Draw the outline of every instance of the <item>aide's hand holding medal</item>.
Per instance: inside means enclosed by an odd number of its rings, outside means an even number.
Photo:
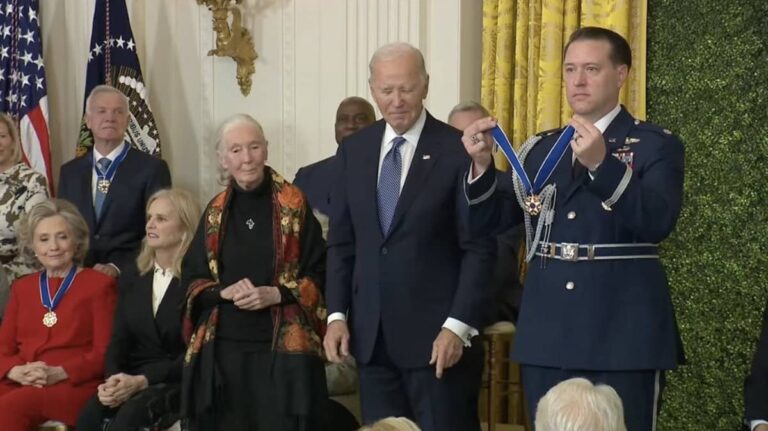
[[[492,136],[489,131],[497,126],[497,120],[491,117],[486,117],[476,121],[464,129],[464,133],[462,139],[465,149],[473,161],[473,166],[470,174],[471,180],[480,176],[490,167],[493,161],[492,152],[494,141]]]
[[[574,139],[572,139],[570,144],[576,159],[590,171],[595,172],[604,159],[607,151],[602,132],[590,121],[579,115],[574,115],[569,123],[575,130]]]

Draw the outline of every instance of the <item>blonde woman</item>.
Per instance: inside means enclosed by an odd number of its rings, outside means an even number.
[[[184,345],[181,333],[181,307],[185,293],[179,283],[181,261],[195,232],[200,213],[199,205],[189,192],[179,189],[163,189],[149,197],[146,213],[146,233],[137,262],[138,271],[133,274],[123,274],[120,279],[120,291],[113,332],[106,358],[106,380],[98,388],[98,394],[89,401],[78,421],[77,429],[90,430],[102,429],[103,423],[108,422],[110,431],[166,428],[178,419],[177,411],[170,406],[178,405]]]
[[[32,169],[22,162],[22,154],[15,123],[11,117],[4,113],[0,113],[0,262],[2,266],[0,273],[4,272],[9,283],[23,275],[36,271],[36,260],[19,253],[16,226],[22,216],[36,204],[49,198],[45,177]],[[7,301],[8,288],[0,289],[0,319]]]

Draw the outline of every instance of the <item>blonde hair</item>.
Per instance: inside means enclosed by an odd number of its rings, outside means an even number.
[[[20,249],[30,258],[35,258],[33,247],[35,229],[42,220],[55,216],[61,216],[66,222],[70,229],[75,245],[75,250],[73,260],[78,265],[82,264],[88,251],[89,243],[89,230],[85,221],[82,216],[74,205],[67,201],[62,199],[51,198],[34,206],[20,220],[18,228]]]
[[[622,402],[618,394],[612,387],[603,384],[593,385],[589,380],[582,378],[574,378],[564,381],[550,389],[539,401],[535,418],[535,427],[537,431],[626,431]]]
[[[14,120],[9,114],[2,112],[0,115],[0,124],[4,124],[7,128],[13,142],[13,147],[12,160],[14,164],[19,164],[22,160],[22,152],[19,139],[19,133]]]
[[[405,417],[387,417],[389,418],[382,419],[370,425],[362,427],[359,431],[421,431],[417,424]]]
[[[164,198],[168,200],[178,216],[182,226],[183,232],[181,242],[172,263],[172,270],[175,275],[179,276],[181,272],[181,262],[191,242],[197,228],[201,210],[199,205],[190,192],[186,190],[178,188],[173,188],[169,189],[163,189],[156,192],[149,198],[146,207],[145,213],[148,213],[150,207],[156,200]],[[155,250],[147,246],[146,236],[142,241],[141,249],[136,261],[138,269],[140,274],[145,274],[153,269],[155,261]]]

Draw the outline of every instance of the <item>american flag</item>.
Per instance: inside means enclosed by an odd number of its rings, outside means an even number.
[[[130,117],[126,137],[133,147],[152,155],[161,156],[160,138],[155,120],[150,107],[146,88],[140,66],[125,0],[97,0],[94,12],[86,75],[84,103],[93,88],[101,84],[108,84],[122,91],[129,99]],[[92,145],[92,134],[83,121],[81,127],[77,153],[82,156]]]
[[[33,168],[46,176],[51,191],[53,190],[51,156],[49,139],[47,94],[45,80],[45,72],[38,14],[38,0],[1,0],[0,5],[0,109],[8,113],[19,122],[20,139],[25,161]]]

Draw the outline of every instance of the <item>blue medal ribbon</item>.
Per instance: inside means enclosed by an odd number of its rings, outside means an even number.
[[[489,131],[509,162],[522,184],[527,195],[525,199],[526,207],[526,211],[533,215],[537,215],[541,210],[541,201],[538,195],[541,191],[565,153],[576,130],[570,125],[566,126],[547,155],[539,168],[533,181],[531,181],[526,172],[522,163],[518,157],[505,133],[499,125],[497,125]]]
[[[74,264],[67,275],[62,282],[62,283],[56,294],[51,298],[49,289],[49,285],[47,271],[41,271],[39,278],[39,288],[42,305],[51,312],[56,308],[70,287],[74,279],[77,272],[77,268]]]
[[[130,143],[126,142],[123,149],[109,166],[105,172],[102,172],[100,168],[98,167],[95,153],[93,153],[93,166],[95,171],[97,175],[97,184],[102,181],[106,180],[110,184],[116,174],[117,169],[127,155],[127,154],[130,149]]]

